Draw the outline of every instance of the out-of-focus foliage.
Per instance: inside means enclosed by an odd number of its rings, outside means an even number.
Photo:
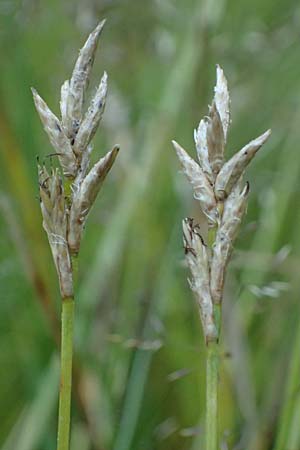
[[[299,47],[300,8],[298,2],[290,0],[200,0],[134,0],[74,1],[0,0],[0,161],[1,210],[0,225],[0,443],[2,450],[49,450],[55,448],[58,379],[59,291],[46,237],[42,229],[37,193],[36,154],[42,159],[52,152],[33,106],[29,86],[35,86],[54,111],[58,114],[59,87],[69,76],[79,48],[98,20],[108,17],[93,71],[95,87],[105,68],[109,76],[109,96],[101,130],[96,139],[95,158],[117,143],[121,146],[120,155],[91,214],[82,244],[77,302],[72,439],[71,450],[178,450],[203,449],[203,429],[205,382],[205,350],[197,311],[186,281],[187,272],[183,264],[181,221],[184,216],[193,216],[201,222],[198,207],[179,168],[170,140],[176,138],[192,153],[194,128],[207,109],[215,79],[215,64],[219,63],[227,74],[232,100],[232,123],[227,152],[231,154],[269,127],[273,130],[271,138],[250,168],[249,175],[251,190],[249,208],[231,265],[227,282],[223,328],[223,360],[220,384],[222,449],[293,450],[300,448],[300,403],[299,390],[300,368],[299,280],[300,80]]]

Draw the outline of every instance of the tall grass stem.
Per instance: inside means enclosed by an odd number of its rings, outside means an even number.
[[[74,298],[70,297],[62,300],[62,315],[61,364],[60,392],[59,405],[58,427],[57,450],[69,450],[70,432],[70,421],[71,399],[72,375],[73,343],[74,308]]]
[[[218,384],[219,362],[219,347],[217,342],[209,342],[207,346],[206,375],[206,450],[218,450]]]

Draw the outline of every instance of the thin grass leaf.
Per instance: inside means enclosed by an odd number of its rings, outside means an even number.
[[[44,437],[48,432],[57,403],[57,396],[52,394],[56,392],[59,384],[59,364],[57,356],[55,354],[51,360],[41,379],[37,388],[36,395],[32,402],[25,409],[21,416],[20,420],[12,431],[7,440],[3,445],[2,450],[35,450],[41,447]]]

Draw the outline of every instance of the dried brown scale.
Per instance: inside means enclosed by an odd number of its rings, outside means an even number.
[[[192,186],[194,191],[194,195],[195,199],[199,201],[201,208],[204,213],[209,219],[209,221],[215,223],[217,220],[217,205],[213,189],[208,179],[205,174],[201,168],[176,141],[172,141],[174,147],[176,151],[182,167],[184,172]]]
[[[207,177],[212,186],[215,179],[214,178],[211,167],[209,162],[207,140],[207,131],[208,123],[206,119],[202,119],[199,124],[198,129],[194,129],[194,139],[196,147],[197,153],[198,158],[200,166]]]
[[[221,223],[216,235],[216,239],[213,248],[213,254],[211,264],[211,281],[210,283],[213,302],[217,304],[221,303],[223,292],[226,269],[233,249],[233,244],[238,234],[242,219],[246,211],[248,194],[249,194],[249,184],[247,183],[242,192],[238,183],[224,203],[224,210]]]
[[[90,160],[90,156],[93,149],[92,145],[89,145],[85,151],[82,155],[80,163],[80,168],[77,172],[76,176],[72,184],[72,190],[73,194],[77,192],[87,173],[89,168]]]
[[[246,211],[247,204],[247,200],[249,193],[250,187],[248,181],[242,190],[240,184],[236,184],[234,189],[224,203],[224,207],[222,219],[220,227],[218,231],[222,232],[226,236],[233,242],[236,238],[238,234],[240,224],[243,217]]]
[[[214,324],[213,317],[213,304],[210,291],[209,268],[207,249],[200,234],[198,225],[194,226],[193,219],[186,218],[183,222],[183,237],[186,259],[192,275],[192,279],[189,282],[190,287],[195,294],[198,305],[202,324],[205,336],[207,341],[214,340],[218,334]]]
[[[76,155],[82,155],[82,154],[89,144],[96,132],[102,117],[104,111],[106,99],[107,91],[107,76],[106,71],[102,78],[99,86],[94,97],[91,102],[91,104],[87,111],[76,135],[73,148]]]
[[[43,218],[43,226],[47,234],[58,276],[62,299],[73,295],[73,285],[71,263],[67,243],[67,211],[65,203],[65,196],[61,178],[57,168],[49,175],[46,169],[39,167],[41,209]]]
[[[62,118],[65,129],[66,127],[68,137],[72,139],[76,134],[82,119],[85,92],[88,86],[91,72],[99,39],[105,23],[104,19],[89,36],[85,44],[79,53],[68,87],[68,95],[65,95],[66,99],[66,106],[62,108],[65,114]]]
[[[247,166],[270,135],[269,130],[248,144],[228,161],[224,163],[224,152],[230,120],[229,106],[230,102],[227,81],[221,68],[217,65],[217,80],[212,104],[208,116],[200,121],[198,129],[194,131],[194,137],[199,164],[191,158],[185,150],[176,142],[172,141],[183,170],[194,190],[194,196],[199,202],[202,212],[206,215],[208,228],[212,230],[209,237],[215,242],[210,243],[210,248],[206,248],[198,227],[191,219],[186,219],[183,223],[183,231],[186,259],[192,275],[190,286],[194,293],[198,304],[206,342],[214,339],[218,340],[220,325],[218,315],[214,315],[214,305],[220,304],[222,300],[226,270],[241,223],[246,210],[249,187],[248,183],[243,187],[242,177]]]
[[[77,169],[77,164],[76,159],[74,154],[69,140],[62,129],[60,122],[56,116],[52,112],[42,98],[40,97],[35,89],[32,89],[33,96],[35,105],[45,130],[53,147],[54,147],[56,151],[65,176],[74,177],[76,173]]]
[[[217,198],[221,200],[228,196],[234,186],[238,181],[246,168],[258,151],[266,141],[270,135],[271,131],[267,129],[267,131],[257,138],[249,143],[245,146],[228,161],[224,165],[219,173],[215,183],[215,193]]]
[[[95,164],[88,174],[87,174],[78,190],[73,194],[72,203],[70,210],[69,224],[70,222],[68,237],[68,243],[71,254],[77,254],[80,246],[81,236],[84,226],[86,218],[108,173],[112,166],[120,148],[116,146],[113,150],[109,152]]]
[[[207,119],[207,131],[206,136],[208,151],[208,157],[212,172],[215,178],[223,165],[224,159],[224,143],[225,145],[224,137],[224,133],[222,124],[220,116],[215,103],[214,101],[210,109],[209,115]]]
[[[53,113],[34,89],[32,91],[35,105],[50,141],[55,150],[54,156],[58,156],[64,175],[69,178],[63,183],[57,168],[48,172],[45,167],[39,167],[39,176],[41,207],[43,218],[43,225],[48,237],[59,279],[61,292],[63,298],[73,295],[72,269],[70,256],[78,253],[85,221],[106,176],[115,161],[119,148],[115,148],[96,163],[89,172],[90,156],[92,149],[91,141],[97,131],[105,106],[107,87],[107,77],[105,73],[87,111],[83,118],[83,103],[98,42],[105,21],[102,21],[90,35],[80,52],[70,81],[65,81],[61,88],[60,110],[62,118],[61,122]]]
[[[224,140],[226,144],[227,138],[227,133],[230,122],[230,99],[228,87],[226,78],[223,71],[218,64],[216,67],[216,85],[214,89],[214,101],[220,117],[223,128]]]

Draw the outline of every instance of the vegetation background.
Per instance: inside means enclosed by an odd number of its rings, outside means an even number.
[[[299,61],[300,2],[288,0],[101,0],[70,1],[0,0],[0,45],[1,59],[0,82],[0,256],[0,445],[3,450],[49,450],[55,448],[57,417],[59,311],[60,303],[57,280],[45,234],[41,226],[37,185],[36,154],[43,158],[52,151],[33,105],[30,86],[35,86],[52,109],[58,114],[59,87],[70,75],[78,50],[99,19],[108,17],[93,71],[93,85],[97,84],[104,69],[109,73],[109,93],[106,111],[94,150],[94,159],[117,143],[121,145],[120,155],[89,218],[81,251],[76,306],[76,343],[71,450],[203,450],[203,427],[205,391],[204,346],[197,310],[186,280],[181,235],[181,219],[191,215],[201,222],[198,207],[182,174],[170,141],[174,137],[193,154],[193,129],[205,113],[213,92],[216,62],[222,66],[228,79],[232,100],[232,124],[229,137],[228,156],[271,126],[273,131],[271,139],[252,164],[248,174],[251,190],[248,212],[228,274],[223,329],[222,373],[220,382],[222,449],[279,450],[300,450],[300,318],[299,314],[300,222],[299,188],[300,170],[300,68]]]

